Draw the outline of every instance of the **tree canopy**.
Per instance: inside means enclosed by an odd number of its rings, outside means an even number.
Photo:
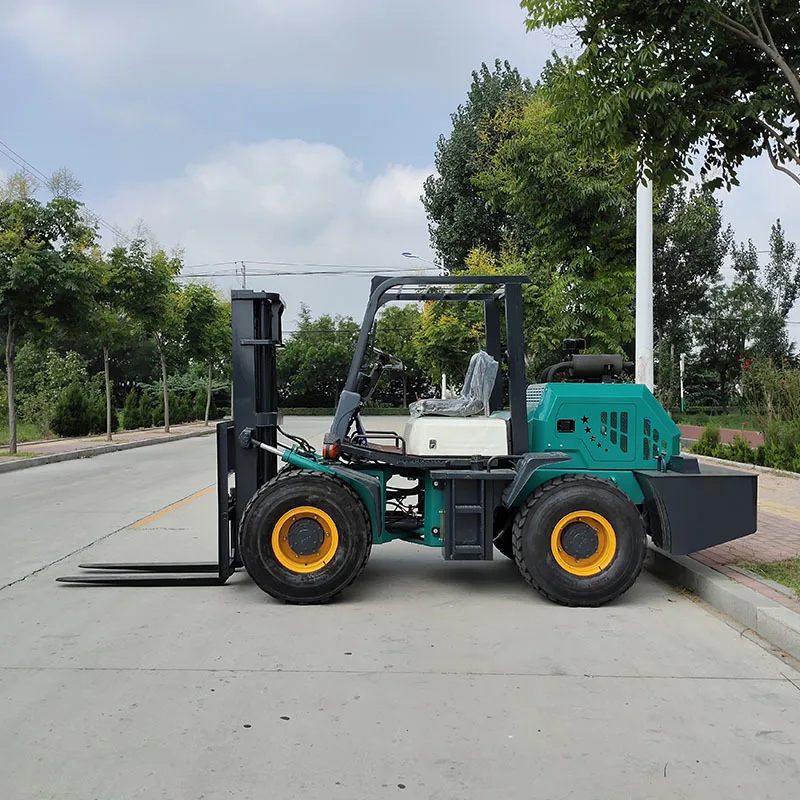
[[[89,254],[95,238],[95,231],[83,222],[78,201],[63,197],[55,197],[45,204],[30,196],[21,181],[10,181],[0,203],[0,325],[4,329],[8,392],[8,408],[10,432],[9,452],[16,453],[16,411],[14,381],[14,366],[18,337],[34,331],[51,329],[59,322],[73,321],[86,306],[92,285],[92,264]]]
[[[482,168],[481,158],[487,152],[486,125],[488,121],[507,112],[513,115],[532,91],[532,86],[507,62],[497,60],[491,70],[484,62],[472,75],[472,83],[465,102],[452,115],[452,129],[449,136],[439,136],[434,159],[437,173],[426,179],[422,201],[428,216],[431,241],[445,268],[451,271],[463,270],[470,250],[477,245],[499,254],[508,224],[502,210],[488,208],[473,180]]]
[[[800,184],[800,12],[796,0],[664,0],[656,3],[637,0],[522,0],[529,29],[570,25],[585,48],[577,60],[577,73],[567,77],[574,97],[569,112],[580,119],[589,145],[600,151],[609,145],[640,147],[645,164],[667,184],[691,173],[693,158],[701,160],[703,174],[719,184],[736,182],[737,170],[744,160],[766,152],[773,166]]]

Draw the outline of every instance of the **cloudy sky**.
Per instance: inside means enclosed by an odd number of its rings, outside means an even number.
[[[0,139],[45,174],[66,165],[84,182],[83,200],[106,220],[127,231],[143,219],[163,246],[181,245],[187,265],[248,260],[251,271],[274,269],[253,261],[410,267],[400,252],[410,250],[430,260],[426,219],[419,200],[423,179],[431,173],[436,138],[449,129],[449,115],[465,97],[473,68],[504,58],[534,79],[551,51],[566,44],[545,34],[527,34],[517,0],[202,0],[0,0],[0,70],[5,77]],[[796,186],[757,161],[741,171],[742,187],[721,197],[738,237],[766,246],[770,223],[780,216],[791,237],[800,240],[800,208]],[[250,285],[283,293],[292,319],[302,299],[314,310],[358,315],[366,297],[366,278],[313,278],[256,277]],[[0,173],[16,170],[10,159],[0,155]]]

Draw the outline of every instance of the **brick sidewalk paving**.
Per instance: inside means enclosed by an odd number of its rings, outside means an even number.
[[[758,473],[758,529],[755,534],[693,554],[693,558],[705,564],[793,610],[800,612],[800,601],[796,601],[764,584],[731,568],[743,562],[771,562],[800,557],[800,475],[796,478],[751,469],[737,465],[741,470]]]
[[[719,430],[720,442],[727,444],[731,444],[737,436],[743,438],[753,447],[757,447],[765,443],[762,435],[759,431],[748,430],[728,429],[724,428]],[[697,425],[684,425],[682,424],[677,426],[680,429],[682,438],[687,441],[697,441],[704,431],[704,427]]]

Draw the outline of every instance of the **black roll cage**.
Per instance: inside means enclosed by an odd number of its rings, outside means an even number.
[[[360,376],[369,345],[371,333],[379,309],[390,301],[482,301],[484,306],[484,322],[488,353],[500,363],[507,362],[512,454],[522,454],[528,451],[528,441],[523,322],[522,286],[531,282],[529,276],[478,276],[453,275],[436,277],[420,276],[390,277],[378,276],[373,277],[368,301],[345,386],[340,396],[332,425],[325,437],[325,443],[342,442],[363,401],[359,393]],[[499,371],[490,400],[490,412],[502,409],[504,396],[501,371]],[[501,350],[501,301],[505,305],[506,353]]]

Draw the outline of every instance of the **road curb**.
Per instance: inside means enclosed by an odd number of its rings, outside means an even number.
[[[751,630],[768,642],[800,661],[800,615],[788,608],[732,580],[709,567],[687,556],[675,556],[667,554],[651,546],[646,563],[647,570],[659,577],[690,590],[712,606]]]
[[[138,441],[104,445],[63,453],[35,457],[21,458],[4,463],[0,462],[0,474],[52,463],[89,458],[104,454],[187,439],[210,435],[215,432],[215,425],[205,429],[186,433],[171,435],[167,438],[153,439],[147,439]]]
[[[754,470],[758,472],[796,479],[800,479],[800,473],[759,465],[733,461],[704,455],[695,454],[698,459],[708,461],[716,464],[737,467],[743,470]]]

